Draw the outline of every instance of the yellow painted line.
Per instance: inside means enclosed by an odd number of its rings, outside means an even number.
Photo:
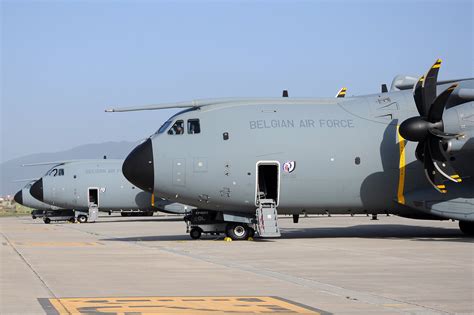
[[[41,242],[19,241],[15,241],[17,242],[12,242],[16,245],[21,246],[42,247],[78,247],[95,246],[102,245],[96,242]]]
[[[180,314],[184,315],[205,314],[224,314],[228,313],[237,314],[246,314],[253,313],[260,314],[264,313],[319,314],[329,314],[323,311],[284,299],[278,297],[262,296],[233,296],[229,297],[223,296],[195,296],[163,297],[155,296],[153,297],[100,297],[78,298],[67,298],[49,299],[50,304],[54,307],[59,314],[79,314],[104,312],[110,314],[125,314],[130,313],[153,314]]]
[[[397,131],[399,147],[399,179],[397,195],[397,199],[398,203],[403,204],[405,204],[404,189],[405,182],[406,168],[405,150],[406,146],[406,142],[404,138],[400,135],[399,130],[399,125],[397,125]]]

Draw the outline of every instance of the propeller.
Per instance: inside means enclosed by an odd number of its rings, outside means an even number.
[[[439,95],[436,97],[437,78],[442,59],[438,59],[429,70],[426,75],[421,77],[414,86],[413,90],[413,94],[416,106],[420,116],[413,117],[406,120],[400,125],[399,131],[401,136],[407,140],[417,142],[416,155],[417,159],[423,162],[426,176],[435,189],[442,193],[446,193],[445,179],[455,182],[461,182],[462,180],[451,165],[448,155],[444,147],[444,141],[458,137],[458,134],[445,133],[442,116],[448,100],[451,94],[458,85],[457,82],[453,84]]]

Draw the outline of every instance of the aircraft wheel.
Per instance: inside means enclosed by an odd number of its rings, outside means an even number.
[[[87,216],[83,215],[79,215],[77,218],[78,222],[81,223],[86,223],[87,221]]]
[[[33,214],[32,219],[36,219],[36,215],[35,217]]]
[[[68,221],[71,223],[75,223],[75,218],[70,218]]]
[[[190,234],[191,238],[194,239],[199,239],[201,236],[203,231],[202,229],[198,227],[195,227],[191,229]]]
[[[462,232],[467,236],[474,236],[474,222],[463,221],[459,221],[459,227]]]
[[[44,221],[45,224],[50,224],[51,220],[49,218],[45,218]]]
[[[246,224],[242,223],[229,223],[226,228],[226,235],[232,239],[233,240],[246,240],[249,236],[249,228]]]

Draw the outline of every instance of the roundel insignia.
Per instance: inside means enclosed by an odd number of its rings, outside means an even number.
[[[296,162],[294,161],[288,161],[284,163],[283,167],[283,171],[287,173],[291,173],[295,170]]]

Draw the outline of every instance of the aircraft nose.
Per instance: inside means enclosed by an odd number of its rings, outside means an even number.
[[[30,191],[31,195],[35,198],[40,201],[43,201],[44,197],[43,192],[43,183],[42,178],[38,180],[31,186]]]
[[[19,204],[23,205],[23,201],[22,190],[18,191],[14,196],[15,203],[16,201]]]
[[[153,192],[154,184],[154,173],[153,156],[152,143],[150,137],[147,140],[136,147],[127,157],[124,162],[122,166],[122,171],[127,180],[139,188],[145,191]]]

